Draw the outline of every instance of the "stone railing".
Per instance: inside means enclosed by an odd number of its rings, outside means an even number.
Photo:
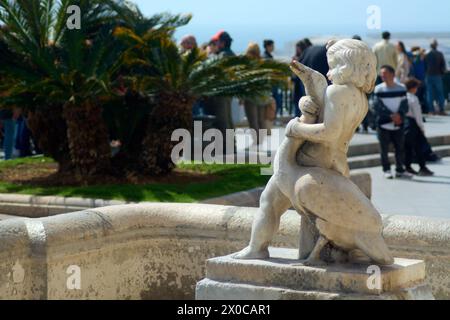
[[[105,207],[115,205],[123,205],[128,203],[123,201],[111,200],[95,199],[79,198],[73,197],[73,198],[54,196],[39,196],[15,194],[0,194],[0,212],[13,216],[33,218],[38,218],[51,216],[85,210],[93,208]]]
[[[192,204],[142,204],[107,207],[37,219],[12,219],[0,223],[0,299],[189,299],[194,297],[195,284],[205,276],[205,259],[229,254],[242,248],[248,243],[253,217],[258,209]],[[432,285],[435,296],[440,299],[450,299],[450,221],[411,217],[392,216],[384,218],[386,239],[397,257],[425,259],[427,264],[428,283]],[[294,211],[283,216],[281,228],[274,245],[282,247],[297,247],[300,218]],[[80,290],[71,282],[80,274]]]

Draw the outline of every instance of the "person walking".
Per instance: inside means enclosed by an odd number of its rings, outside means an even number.
[[[258,145],[262,144],[267,134],[266,118],[268,106],[272,103],[272,98],[269,92],[267,95],[250,99],[245,99],[244,102],[245,113],[252,131],[253,144]],[[262,59],[260,50],[259,45],[253,42],[249,44],[245,54],[249,58],[258,60]]]
[[[300,108],[298,107],[300,99],[304,96],[305,96],[305,89],[303,84],[299,77],[294,74],[293,74],[291,78],[294,87],[293,98],[294,99],[293,104],[293,108],[295,111],[295,116],[299,118],[300,118],[301,114]],[[296,61],[302,61],[303,54],[304,52],[308,47],[304,40],[303,40],[296,42],[296,50],[295,54],[292,59]]]
[[[16,135],[15,148],[18,153],[18,157],[22,158],[23,157],[28,157],[32,155],[31,136],[31,132],[28,127],[26,118],[21,110],[17,110],[16,131]]]
[[[427,90],[428,106],[433,113],[435,100],[438,104],[439,110],[436,114],[443,115],[447,115],[444,110],[445,106],[445,102],[443,80],[443,76],[446,72],[447,68],[444,56],[441,52],[437,50],[438,46],[438,41],[434,39],[431,43],[431,48],[430,52],[426,55],[425,59],[426,69],[426,84]]]
[[[394,178],[391,171],[391,166],[388,154],[390,145],[394,144],[396,164],[396,178],[410,178],[413,176],[405,170],[404,163],[404,144],[405,146],[404,128],[405,116],[409,109],[408,104],[406,88],[402,85],[395,82],[395,69],[389,65],[381,66],[380,76],[383,82],[375,88],[375,100],[374,105],[378,136],[381,152],[381,158],[385,178],[390,179]]]
[[[377,69],[380,74],[381,67],[386,65],[391,67],[395,70],[397,69],[398,61],[398,57],[396,47],[390,43],[391,35],[389,32],[386,31],[382,33],[382,41],[377,43],[374,47],[373,50],[377,58]],[[378,76],[377,83],[381,83],[382,79]]]
[[[236,153],[236,141],[234,141],[234,150],[227,150],[226,134],[228,129],[234,130],[235,128],[232,117],[232,98],[226,97],[212,97],[205,100],[203,106],[205,114],[215,116],[214,127],[223,133],[223,148],[224,154]],[[212,58],[218,59],[222,59],[235,56],[235,54],[231,48],[233,40],[227,32],[223,31],[220,31],[214,35],[211,41],[217,44],[217,54]]]
[[[421,105],[419,100],[416,94],[420,85],[419,81],[415,79],[410,79],[405,84],[407,91],[407,95],[409,110],[406,114],[405,129],[405,163],[406,171],[414,175],[425,176],[431,176],[435,174],[427,168],[426,164],[425,155],[422,148],[420,137],[421,135],[425,136],[425,129]],[[413,159],[414,153],[420,167],[419,173],[412,168]]]
[[[282,116],[283,114],[283,96],[280,91],[280,89],[278,86],[274,86],[272,90],[272,96],[274,99],[276,103],[276,114]],[[272,39],[267,39],[263,41],[264,50],[263,57],[263,58],[267,60],[273,60],[274,58],[273,53],[275,50],[275,43]]]
[[[403,84],[407,83],[406,82],[409,78],[411,70],[411,66],[410,59],[407,53],[404,43],[402,41],[398,41],[396,49],[397,51],[398,61],[396,71],[396,75],[397,81]]]
[[[426,54],[425,50],[419,47],[412,47],[412,54],[413,56],[412,61],[412,74],[414,78],[420,81],[420,85],[417,91],[417,96],[419,100],[422,107],[422,113],[427,114],[430,112],[427,101],[425,79],[426,81],[426,67],[425,58]]]
[[[4,160],[10,160],[13,158],[16,138],[16,119],[14,118],[13,111],[8,109],[2,109],[0,112],[0,119],[3,129],[3,142]]]

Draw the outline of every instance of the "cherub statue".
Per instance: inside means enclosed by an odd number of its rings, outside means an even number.
[[[274,162],[274,174],[262,195],[259,210],[254,222],[251,241],[249,247],[234,255],[234,259],[269,259],[269,246],[279,228],[281,216],[293,206],[302,217],[302,223],[300,235],[300,259],[305,260],[303,265],[317,265],[333,261],[334,256],[345,257],[345,261],[360,262],[373,262],[380,265],[391,265],[395,262],[382,236],[383,226],[381,216],[367,197],[349,178],[350,174],[347,157],[350,141],[368,111],[367,94],[373,91],[376,78],[376,58],[367,45],[358,40],[343,40],[329,43],[327,55],[330,68],[328,78],[333,84],[329,86],[323,75],[295,61],[291,64],[291,69],[304,83],[307,94],[299,103],[303,115],[300,119],[296,118],[289,123],[286,130],[286,138],[281,145]]]

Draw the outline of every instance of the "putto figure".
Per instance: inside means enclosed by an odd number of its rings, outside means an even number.
[[[274,165],[275,173],[269,182],[261,198],[259,213],[255,218],[250,246],[233,256],[237,259],[269,259],[269,246],[279,228],[281,216],[293,206],[302,217],[299,259],[304,260],[304,265],[318,265],[328,262],[364,262],[390,266],[394,261],[382,236],[383,226],[381,216],[367,197],[350,179],[347,155],[351,139],[367,113],[368,109],[367,94],[373,91],[377,74],[376,68],[377,62],[375,56],[366,44],[357,40],[342,40],[329,43],[327,55],[330,68],[328,78],[333,83],[329,87],[326,79],[319,73],[295,61],[290,66],[304,84],[308,95],[300,101],[299,106],[303,114],[301,118],[292,120],[287,127],[285,139],[277,154]]]

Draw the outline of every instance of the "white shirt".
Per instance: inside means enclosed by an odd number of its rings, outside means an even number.
[[[422,108],[419,100],[417,96],[413,94],[408,92],[407,95],[408,102],[409,106],[409,112],[405,115],[416,120],[417,124],[422,131],[423,132],[425,132],[425,128],[423,120]]]
[[[375,94],[381,96],[380,98],[386,107],[393,113],[398,113],[401,103],[407,98],[406,93],[406,89],[404,85],[397,83],[392,87],[387,87],[386,83],[382,83],[375,88]],[[381,126],[381,128],[392,131],[399,130],[400,128],[395,126],[394,122],[390,122]],[[382,97],[383,94],[389,94],[389,92],[393,96],[386,97]]]

